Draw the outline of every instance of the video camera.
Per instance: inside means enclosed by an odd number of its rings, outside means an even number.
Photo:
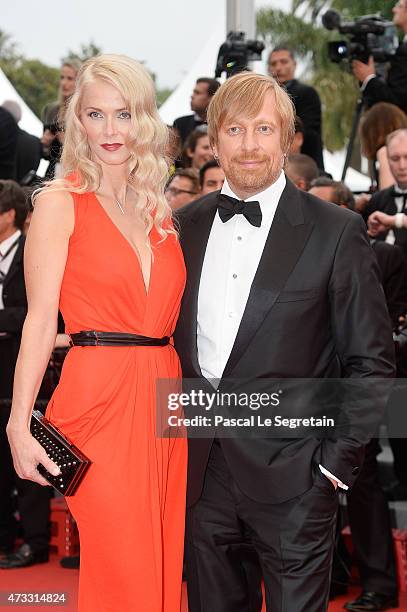
[[[398,40],[396,28],[392,22],[386,20],[379,15],[365,15],[351,22],[343,22],[340,14],[334,10],[328,10],[322,17],[322,22],[325,28],[329,30],[333,30],[337,29],[340,33],[349,35],[349,41],[344,40],[328,42],[328,54],[329,58],[332,62],[339,63],[344,60],[351,61],[355,59],[368,63],[369,56],[373,56],[375,62],[382,63],[386,62],[394,56],[398,47]]]
[[[261,60],[261,54],[265,47],[263,42],[255,40],[245,40],[245,33],[241,31],[230,31],[225,42],[220,46],[216,65],[215,78],[219,78],[225,71],[227,78],[239,72],[246,70],[250,61],[257,61]]]

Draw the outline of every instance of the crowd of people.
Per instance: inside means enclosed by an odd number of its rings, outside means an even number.
[[[153,83],[140,64],[123,56],[101,55],[81,65],[72,59],[62,63],[58,99],[44,107],[42,139],[20,129],[21,108],[8,99],[0,107],[0,551],[0,570],[26,567],[49,559],[51,489],[35,468],[40,462],[54,475],[59,471],[27,429],[33,404],[47,409],[46,416],[92,458],[93,465],[76,495],[67,501],[81,534],[81,556],[61,560],[64,567],[81,567],[80,612],[130,609],[175,612],[179,607],[183,568],[185,493],[187,498],[184,572],[187,578],[190,612],[221,610],[261,611],[263,578],[268,612],[322,612],[330,599],[347,592],[350,574],[336,492],[347,491],[347,514],[362,588],[360,596],[344,605],[347,610],[386,610],[397,606],[398,592],[389,500],[407,500],[407,439],[391,437],[395,479],[384,483],[379,475],[377,439],[363,440],[354,432],[340,441],[209,439],[189,440],[189,460],[185,438],[155,438],[155,379],[181,377],[203,379],[208,388],[227,388],[227,378],[406,377],[407,355],[393,346],[407,327],[407,0],[399,0],[393,9],[395,23],[405,34],[385,79],[376,75],[374,61],[351,63],[365,102],[359,133],[362,153],[371,161],[372,185],[370,193],[355,193],[324,171],[322,109],[317,90],[296,78],[295,50],[282,43],[271,50],[266,61],[268,76],[244,72],[221,84],[211,76],[198,78],[191,96],[191,112],[165,127],[156,111]],[[46,380],[48,363],[59,350],[66,360],[59,385]],[[97,348],[83,351],[82,331],[97,330]],[[35,175],[42,158],[49,161],[44,180]],[[118,346],[103,349],[113,331],[119,337]],[[124,538],[111,527],[123,523]]]

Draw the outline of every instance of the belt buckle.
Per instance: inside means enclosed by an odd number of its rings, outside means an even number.
[[[95,341],[95,346],[97,346],[99,345],[99,341],[98,332],[94,330],[92,330],[91,333],[91,335]]]

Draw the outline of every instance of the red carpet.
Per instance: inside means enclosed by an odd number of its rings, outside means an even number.
[[[11,606],[9,609],[25,612],[31,608],[38,612],[59,609],[64,612],[76,612],[76,597],[78,581],[78,571],[62,569],[59,565],[59,557],[52,555],[49,563],[37,565],[30,568],[15,570],[0,570],[0,591],[29,592],[46,592],[50,593],[63,592],[67,593],[68,603],[64,606],[21,606]],[[353,589],[348,596],[339,598],[330,605],[329,612],[338,612],[343,609],[343,604],[355,595],[359,594],[359,589]],[[401,598],[399,611],[407,612],[407,595],[405,592]],[[183,607],[182,612],[187,612],[186,593],[184,587]],[[136,606],[134,611],[129,610],[125,612],[138,612]]]

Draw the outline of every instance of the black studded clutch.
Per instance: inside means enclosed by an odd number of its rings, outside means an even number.
[[[34,410],[32,414],[30,429],[32,435],[41,445],[45,450],[48,456],[57,464],[60,469],[60,475],[54,476],[47,471],[40,463],[37,468],[40,474],[59,492],[65,496],[73,496],[91,464],[90,460],[74,445],[53,425],[46,419],[40,411]]]

